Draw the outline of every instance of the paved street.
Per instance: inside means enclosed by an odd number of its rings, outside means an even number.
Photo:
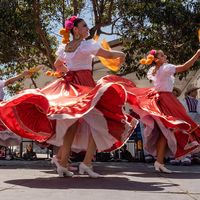
[[[95,172],[96,171],[104,175],[104,178],[94,179],[89,178],[85,175],[78,176],[77,172],[73,178],[58,178],[53,167],[48,160],[34,161],[6,161],[0,160],[0,172],[1,176],[0,183],[0,200],[42,200],[46,199],[51,200],[105,200],[157,200],[200,200],[200,165],[186,166],[167,166],[170,169],[176,172],[172,174],[163,174],[155,172],[152,164],[130,162],[114,162],[94,163]]]

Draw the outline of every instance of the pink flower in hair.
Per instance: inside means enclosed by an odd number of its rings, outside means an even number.
[[[154,55],[156,54],[156,50],[152,49],[149,54]]]
[[[65,19],[65,29],[70,30],[74,27],[74,23],[71,21],[67,19],[66,21]]]
[[[67,30],[71,30],[74,26],[74,22],[77,18],[77,16],[73,16],[70,18],[65,20],[65,29]]]
[[[69,20],[74,23],[74,22],[77,18],[77,16],[72,16],[72,18],[71,16]]]

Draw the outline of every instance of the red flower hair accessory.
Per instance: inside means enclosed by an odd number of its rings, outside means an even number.
[[[69,43],[70,34],[70,30],[74,27],[74,22],[77,18],[77,16],[74,16],[70,17],[71,18],[65,20],[65,28],[62,28],[59,33],[60,33],[60,36],[61,34],[63,38],[62,39],[62,43],[67,44]]]
[[[77,16],[73,16],[70,18],[65,20],[65,29],[67,30],[71,30],[74,26],[74,22],[77,18]]]
[[[156,50],[152,49],[149,53],[149,54],[154,55],[156,54]]]

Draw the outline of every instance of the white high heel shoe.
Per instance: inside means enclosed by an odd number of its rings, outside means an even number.
[[[75,174],[67,169],[69,168],[66,168],[59,165],[59,167],[57,167],[57,172],[60,178],[61,177],[65,177],[66,176],[71,177]]]
[[[65,177],[66,176],[71,177],[75,174],[67,169],[69,168],[62,167],[59,163],[57,158],[55,157],[54,156],[51,160],[51,163],[56,165],[57,169],[58,170],[56,170],[60,178],[61,177]]]
[[[172,173],[172,171],[168,169],[163,165],[165,164],[162,164],[157,161],[155,161],[154,166],[156,171],[166,173]]]
[[[55,164],[57,168],[60,166],[60,165],[56,156],[55,155],[52,159],[51,157],[51,164]],[[71,171],[78,171],[78,168],[73,166],[70,166],[69,164],[68,169]]]
[[[86,173],[92,178],[96,178],[103,177],[101,175],[93,171],[91,167],[86,166],[84,163],[80,163],[79,168],[79,174],[83,174]]]

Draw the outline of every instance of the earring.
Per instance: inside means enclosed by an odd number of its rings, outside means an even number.
[[[75,40],[79,40],[80,39],[80,35],[78,34],[75,35]]]

